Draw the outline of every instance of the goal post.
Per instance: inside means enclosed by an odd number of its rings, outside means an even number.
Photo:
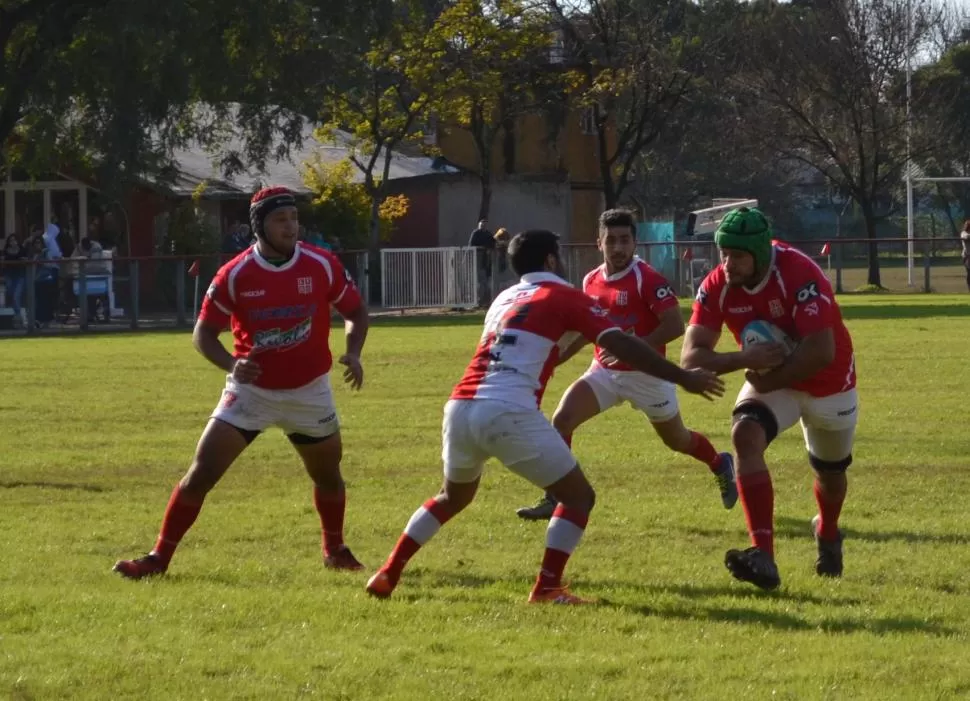
[[[713,247],[713,235],[723,218],[731,211],[740,207],[758,207],[758,199],[746,199],[714,198],[712,206],[688,212],[685,236],[687,247],[682,258],[682,271],[680,277],[681,283],[686,285],[692,295],[696,292],[696,287],[714,264]]]

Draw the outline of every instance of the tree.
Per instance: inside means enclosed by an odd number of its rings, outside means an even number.
[[[574,92],[579,105],[591,111],[598,149],[598,160],[606,208],[616,207],[630,184],[639,155],[656,141],[691,91],[703,65],[701,45],[693,26],[695,8],[688,2],[647,3],[636,0],[547,0],[546,5],[553,21],[565,38],[569,53],[579,62],[572,72]]]
[[[434,112],[441,121],[466,131],[473,141],[477,160],[475,171],[482,189],[477,219],[487,219],[490,209],[494,176],[494,153],[499,137],[504,134],[511,142],[518,118],[539,108],[556,90],[559,78],[549,65],[549,50],[552,40],[548,23],[541,13],[530,11],[522,0],[458,0],[453,5],[443,10],[432,26],[425,44],[427,61],[424,76],[425,83],[438,86],[433,105]],[[507,167],[511,169],[515,165],[507,158]]]
[[[418,4],[403,2],[394,7],[394,21],[383,27],[375,28],[378,34],[368,40],[360,52],[348,54],[344,73],[349,84],[334,83],[327,87],[321,111],[328,122],[316,132],[320,141],[331,141],[340,136],[340,130],[345,129],[350,135],[350,162],[362,173],[364,189],[370,198],[370,219],[368,245],[372,258],[376,258],[380,242],[381,206],[385,199],[394,152],[402,143],[418,141],[421,136],[420,126],[431,98],[427,91],[428,84],[420,80],[426,58],[422,52],[426,26],[425,17]]]
[[[295,0],[286,3],[249,0],[174,0],[157,4],[139,0],[0,0],[0,144],[4,162],[11,156],[30,171],[49,171],[53,165],[91,171],[103,189],[134,181],[143,174],[162,172],[172,148],[190,143],[213,144],[231,128],[244,136],[243,154],[227,154],[224,164],[227,173],[244,165],[262,165],[266,158],[279,156],[300,136],[303,120],[300,111],[341,46],[325,40],[329,31],[350,31],[384,2],[348,0],[335,7],[324,0]]]
[[[876,223],[892,211],[892,192],[901,179],[907,160],[906,138],[908,119],[899,88],[908,56],[913,56],[933,24],[934,10],[920,0],[819,0],[787,6],[764,2],[754,6],[743,15],[747,24],[741,44],[748,50],[740,58],[744,61],[734,81],[740,99],[754,100],[763,107],[759,122],[753,125],[781,157],[802,162],[824,174],[836,188],[850,195],[862,213],[869,242],[868,284],[881,288]],[[907,30],[907,1],[912,5],[912,31]]]
[[[339,232],[342,246],[346,249],[364,248],[369,244],[372,227],[372,196],[363,184],[355,181],[354,175],[359,167],[347,160],[332,165],[318,161],[307,164],[304,176],[306,184],[314,193],[309,215],[304,222],[309,226],[314,226],[324,233]],[[396,221],[407,213],[409,202],[403,194],[384,198],[378,208],[379,235],[383,241],[389,236]]]

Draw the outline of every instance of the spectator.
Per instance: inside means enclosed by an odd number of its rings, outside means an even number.
[[[14,312],[14,323],[17,327],[24,322],[22,306],[26,279],[26,267],[20,263],[27,259],[27,251],[22,247],[18,238],[14,233],[6,238],[2,252],[5,293],[7,299]]]
[[[94,277],[107,276],[109,272],[107,263],[104,259],[104,251],[100,243],[89,238],[83,238],[80,243],[73,257],[75,261],[73,265],[73,277],[79,277],[79,266],[83,264],[85,275],[88,279],[89,292],[93,283],[90,278]],[[90,299],[86,305],[89,324],[97,321],[97,309],[100,304],[102,310],[101,317],[104,322],[110,321],[110,304],[107,292],[96,295],[89,295]],[[73,289],[73,283],[71,283],[72,298],[74,298]]]
[[[229,254],[235,255],[250,247],[249,227],[236,220],[223,241],[223,252]]]
[[[511,236],[506,228],[500,227],[494,234],[498,271],[500,276],[504,274],[507,268],[506,253]]]
[[[492,266],[492,253],[496,247],[496,242],[492,234],[487,227],[487,219],[482,219],[475,230],[471,233],[468,245],[475,249],[476,261],[479,277],[478,303],[480,307],[487,307],[490,302],[490,297]]]
[[[966,271],[966,283],[968,287],[968,291],[970,291],[970,219],[967,219],[964,224],[963,229],[960,234],[962,250],[962,261]]]
[[[34,284],[36,305],[35,314],[35,328],[46,327],[53,319],[58,292],[59,270],[57,263],[52,264],[49,252],[45,247],[45,241],[43,236],[35,236],[32,240],[31,247],[28,252],[29,260],[36,262]]]

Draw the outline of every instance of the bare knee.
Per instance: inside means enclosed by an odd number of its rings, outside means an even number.
[[[554,414],[552,418],[552,426],[562,435],[571,435],[578,426],[577,418],[574,413],[568,409],[564,409],[560,407]]]
[[[435,499],[440,503],[445,504],[452,514],[456,514],[462,511],[470,505],[474,499],[476,494],[479,481],[469,483],[446,482]]]
[[[751,419],[743,419],[736,422],[732,428],[732,444],[739,459],[743,459],[763,455],[768,443],[766,431],[760,423]]]

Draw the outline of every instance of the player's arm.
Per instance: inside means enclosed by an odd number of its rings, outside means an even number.
[[[353,280],[336,256],[329,255],[332,274],[332,282],[329,289],[328,302],[334,306],[344,319],[346,351],[337,361],[346,367],[342,378],[354,389],[360,389],[363,383],[363,370],[360,358],[369,329],[369,311]]]
[[[258,362],[245,358],[236,358],[227,350],[219,339],[220,334],[231,321],[233,305],[228,289],[227,278],[224,270],[220,270],[213,280],[203,300],[200,314],[193,331],[193,344],[197,351],[211,363],[225,372],[232,375],[237,382],[244,384],[254,381],[260,374],[260,368]]]
[[[836,347],[833,329],[831,327],[813,333],[801,339],[795,349],[782,365],[764,374],[749,372],[747,376],[748,380],[761,394],[789,387],[794,384],[811,378],[833,362],[836,352]]]
[[[792,315],[799,342],[795,349],[779,366],[767,373],[747,379],[760,393],[789,387],[793,384],[809,379],[832,363],[837,353],[833,326],[835,321],[833,295],[829,283],[818,277],[814,270],[809,270],[809,274],[802,278],[802,283],[795,291]]]
[[[359,305],[351,312],[342,315],[344,319],[346,350],[346,355],[352,355],[359,358],[362,352],[369,328],[369,312],[365,304],[362,300]]]
[[[709,399],[723,395],[724,387],[723,381],[708,371],[701,369],[685,369],[669,361],[642,339],[625,333],[621,330],[614,328],[601,333],[596,343],[622,362],[626,363],[636,370],[679,385],[690,392],[699,394]]]
[[[678,305],[667,309],[658,314],[659,325],[651,333],[643,338],[647,343],[655,348],[661,347],[681,337],[685,332],[685,325]]]
[[[582,336],[579,336],[562,352],[557,363],[557,366],[561,365],[567,362],[582,350],[588,343],[587,339]]]

